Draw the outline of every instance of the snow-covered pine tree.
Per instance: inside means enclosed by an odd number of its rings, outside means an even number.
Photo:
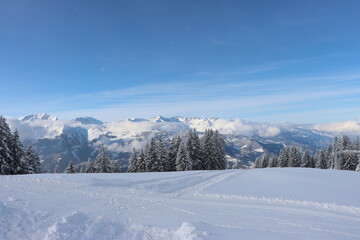
[[[215,169],[218,170],[223,170],[227,168],[227,162],[225,152],[225,141],[222,137],[218,130],[217,129],[214,133],[213,137],[214,139],[216,156]]]
[[[138,158],[137,172],[145,172],[147,171],[146,158],[144,153],[143,150],[141,150],[139,155]]]
[[[59,163],[56,163],[54,170],[54,173],[61,173],[61,168]]]
[[[162,165],[159,161],[157,157],[156,150],[155,138],[151,138],[149,143],[148,143],[146,148],[145,151],[146,170],[146,171],[151,172],[157,172],[161,170],[162,169]]]
[[[155,143],[155,149],[158,165],[159,163],[157,171],[160,172],[165,171],[165,170],[167,167],[167,151],[163,142],[161,138],[159,138]]]
[[[300,167],[301,166],[303,168],[310,168],[311,166],[311,155],[310,157],[309,153],[307,149],[302,156],[301,163]]]
[[[25,169],[26,173],[41,173],[41,169],[40,158],[38,154],[34,151],[31,145],[29,145],[25,152],[25,162],[27,162],[28,169]]]
[[[352,149],[355,150],[360,150],[360,137],[358,136],[357,136],[353,144],[353,145]]]
[[[253,167],[254,165],[254,168],[261,168],[262,167],[261,156],[258,156],[255,160]]]
[[[90,157],[89,156],[87,163],[86,161],[85,173],[94,173],[95,171],[94,164]]]
[[[316,160],[314,156],[310,156],[310,164],[311,168],[316,168]]]
[[[289,167],[300,167],[301,163],[301,154],[299,148],[294,146],[295,147],[291,147],[289,158]]]
[[[333,150],[333,145],[331,144],[330,143],[326,152],[326,158],[328,169],[333,169],[334,167],[334,160],[333,153],[334,155]]]
[[[289,147],[286,146],[281,150],[278,160],[279,167],[288,167],[289,165]]]
[[[342,170],[348,170],[355,171],[357,163],[357,158],[354,154],[350,154],[342,153],[341,155],[340,153],[341,162],[342,166],[341,167]],[[342,146],[343,150],[354,150],[354,146],[349,136],[345,135],[342,138]]]
[[[129,159],[128,172],[131,173],[137,172],[139,171],[138,168],[138,157],[136,153],[135,148],[134,148],[132,153]]]
[[[120,173],[120,166],[118,160],[112,160],[111,162],[110,160],[111,172],[114,173]]]
[[[342,169],[342,158],[341,153],[343,149],[342,140],[342,138],[336,137],[335,136],[334,143],[333,165],[333,169],[337,169],[338,170]]]
[[[71,160],[66,168],[64,173],[71,174],[75,173],[75,168],[73,163],[72,162]]]
[[[357,166],[355,171],[360,171],[360,158],[358,155],[358,160],[359,158]]]
[[[170,143],[170,145],[167,151],[167,158],[166,171],[176,171],[176,160],[177,154],[181,141],[181,139],[179,135],[175,135],[172,139]]]
[[[22,143],[21,143],[19,134],[17,128],[12,135],[11,141],[10,145],[11,149],[12,160],[11,165],[11,174],[25,174],[26,172],[25,160],[24,155],[25,154],[23,148]]]
[[[260,160],[261,164],[261,168],[267,168],[269,165],[269,156],[265,153],[264,152],[261,156],[261,162]]]
[[[269,167],[277,167],[278,165],[278,157],[273,153],[271,153],[269,159]]]
[[[315,156],[316,164],[316,168],[325,169],[327,169],[327,164],[325,152],[323,150],[319,150],[319,152],[318,150]]]
[[[192,162],[189,156],[189,155],[185,141],[181,141],[180,144],[177,155],[176,162],[176,170],[179,171],[187,171],[192,170]]]
[[[108,157],[106,153],[106,150],[103,144],[101,144],[99,148],[99,152],[97,156],[94,164],[95,172],[98,173],[109,173],[110,171],[110,162]]]
[[[12,161],[11,146],[10,142],[11,142],[12,135],[9,126],[6,121],[5,117],[0,116],[0,174],[4,174],[6,175],[11,174],[11,165]]]
[[[203,169],[201,155],[201,146],[200,139],[195,129],[192,130],[190,129],[187,135],[186,142],[186,143],[191,161],[192,161],[193,170],[201,170]]]
[[[202,155],[202,159],[203,169],[206,170],[212,170],[217,169],[217,149],[214,137],[214,133],[212,129],[208,129],[210,130],[205,130],[205,132],[202,138],[201,139]]]

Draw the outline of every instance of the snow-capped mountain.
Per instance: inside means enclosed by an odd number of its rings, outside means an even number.
[[[58,161],[63,169],[71,159],[75,163],[85,162],[89,157],[94,159],[97,154],[97,147],[102,143],[106,146],[112,159],[119,160],[121,165],[126,166],[128,158],[133,148],[141,149],[152,136],[170,138],[175,134],[185,134],[190,128],[195,129],[201,134],[207,129],[219,130],[224,136],[226,140],[226,151],[230,166],[241,163],[247,165],[264,152],[268,153],[272,152],[277,153],[286,145],[298,146],[302,149],[314,151],[318,148],[323,148],[333,141],[334,135],[349,132],[355,133],[360,132],[359,122],[343,123],[345,127],[340,127],[341,123],[317,125],[299,125],[288,123],[273,124],[269,123],[250,122],[239,119],[205,118],[166,117],[158,116],[149,119],[135,118],[106,123],[91,117],[80,117],[73,120],[60,120],[56,117],[45,114],[35,114],[17,119],[7,118],[12,130],[19,129],[24,145],[32,144],[41,155],[43,162],[43,168],[51,171]],[[330,131],[334,125],[338,127],[334,131]]]

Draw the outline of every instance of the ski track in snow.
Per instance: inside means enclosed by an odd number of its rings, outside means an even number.
[[[96,174],[62,175],[2,176],[0,188],[0,239],[45,239],[49,240],[62,239],[163,239],[238,239],[238,232],[251,239],[328,239],[360,239],[360,219],[360,207],[329,203],[288,199],[222,194],[207,190],[226,180],[231,182],[233,177],[249,173],[254,174],[250,171],[229,170],[227,171],[197,171],[185,173],[145,174]],[[44,202],[35,203],[36,200]]]

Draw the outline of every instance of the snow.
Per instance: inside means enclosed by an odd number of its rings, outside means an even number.
[[[357,190],[360,176],[357,172],[311,169],[283,168],[266,169],[156,173],[84,174],[52,174],[13,176],[0,176],[0,239],[127,239],[172,239],[181,240],[190,239],[353,239],[360,239],[360,194]]]

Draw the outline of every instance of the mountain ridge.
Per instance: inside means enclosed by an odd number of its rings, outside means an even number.
[[[44,169],[51,171],[58,162],[63,169],[71,161],[79,163],[96,158],[98,144],[104,144],[107,148],[111,158],[118,161],[126,168],[128,158],[133,148],[140,150],[151,137],[161,137],[168,140],[175,134],[183,135],[190,129],[195,129],[200,135],[207,129],[211,128],[218,131],[224,136],[226,143],[226,150],[229,166],[249,165],[262,153],[277,153],[286,145],[298,146],[302,150],[308,149],[312,152],[319,148],[324,148],[333,141],[333,137],[344,132],[327,131],[327,127],[338,126],[335,130],[356,130],[359,125],[359,122],[344,122],[344,127],[340,127],[339,122],[326,125],[318,125],[283,123],[278,124],[246,121],[241,119],[234,119],[187,117],[164,117],[159,115],[149,119],[139,118],[124,119],[114,122],[104,122],[91,117],[80,117],[73,120],[60,120],[56,117],[45,114],[34,114],[17,119],[11,118],[7,119],[12,130],[18,129],[22,138],[24,145],[31,144],[40,154],[43,160]],[[353,131],[352,135],[359,132]]]

